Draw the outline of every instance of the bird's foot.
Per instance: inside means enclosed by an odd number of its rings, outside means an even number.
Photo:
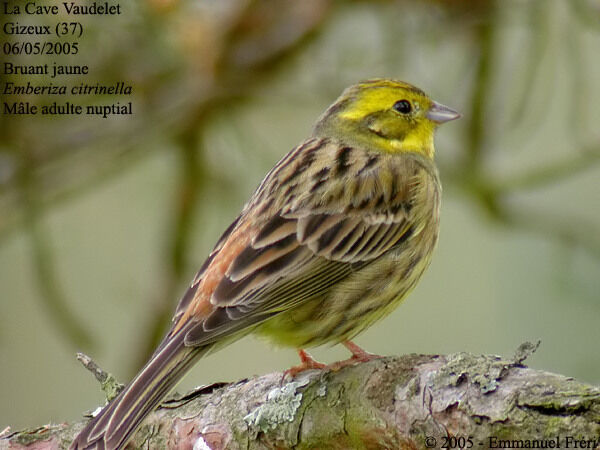
[[[358,363],[372,361],[370,360],[381,358],[382,356],[367,352],[352,341],[346,341],[342,344],[353,354],[349,359],[326,365],[315,360],[309,353],[302,349],[297,350],[301,361],[300,365],[294,366],[284,372],[284,378],[287,376],[294,377],[303,371],[316,369],[320,370],[322,369],[336,371],[348,366]]]
[[[367,362],[375,359],[379,359],[383,357],[383,356],[371,353],[366,351],[352,341],[344,341],[343,344],[352,354],[352,357],[349,359],[359,362]]]
[[[307,370],[318,369],[324,369],[328,367],[328,366],[313,359],[309,353],[302,349],[298,349],[298,354],[301,361],[301,365],[294,366],[284,372],[284,378],[287,376],[294,377],[298,374],[302,372]]]
[[[376,359],[382,358],[382,356],[375,354],[370,353],[366,351],[353,342],[351,341],[344,341],[342,344],[353,354],[349,359],[330,364],[328,367],[332,370],[339,370],[345,367],[358,363],[367,362]]]

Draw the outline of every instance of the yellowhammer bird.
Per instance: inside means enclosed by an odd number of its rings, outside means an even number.
[[[353,353],[353,360],[367,360],[370,356],[348,340],[393,310],[414,287],[429,263],[438,235],[441,188],[434,160],[434,131],[437,125],[461,117],[456,111],[433,101],[421,90],[407,83],[376,78],[351,86],[329,107],[318,121],[311,137],[284,156],[266,176],[236,219],[226,230],[201,268],[177,307],[171,329],[146,365],[124,390],[87,424],[73,442],[71,449],[122,449],[141,423],[199,358],[251,332],[259,332],[279,343],[300,349],[330,343],[344,343]],[[302,364],[292,372],[319,366],[301,349]]]

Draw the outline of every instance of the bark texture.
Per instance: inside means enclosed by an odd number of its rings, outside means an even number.
[[[282,373],[270,374],[231,384],[210,386],[168,401],[146,419],[129,448],[201,450],[240,449],[372,449],[475,448],[600,448],[600,388],[578,382],[571,378],[525,367],[522,362],[527,352],[525,347],[512,361],[493,356],[479,356],[463,353],[447,355],[411,355],[383,358],[333,372],[311,371],[302,373],[292,380],[282,380]],[[12,433],[5,431],[0,441],[0,449],[64,449],[84,423],[80,423],[53,425]]]

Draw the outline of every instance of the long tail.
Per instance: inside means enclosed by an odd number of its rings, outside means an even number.
[[[152,412],[195,362],[209,350],[211,346],[195,347],[185,347],[183,340],[186,332],[185,327],[173,335],[166,338],[144,367],[123,391],[115,398],[95,417],[88,423],[71,444],[70,450],[119,450],[124,448],[129,439],[141,424],[145,417]]]

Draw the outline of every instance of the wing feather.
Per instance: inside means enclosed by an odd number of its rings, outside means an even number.
[[[320,238],[325,233],[333,227],[335,227],[343,218],[343,216],[339,214],[312,214],[300,218],[297,222],[297,238],[300,243],[305,244],[309,244]]]
[[[269,245],[257,248],[252,245],[248,246],[239,254],[230,267],[227,275],[231,281],[235,282],[251,276],[253,273],[257,273],[267,266],[271,266],[276,261],[284,259],[284,257],[298,248],[299,242],[293,234],[288,236]]]
[[[295,234],[297,229],[296,221],[291,219],[287,219],[278,214],[277,214],[266,223],[258,233],[252,244],[253,247],[258,248],[270,245],[292,234]]]

